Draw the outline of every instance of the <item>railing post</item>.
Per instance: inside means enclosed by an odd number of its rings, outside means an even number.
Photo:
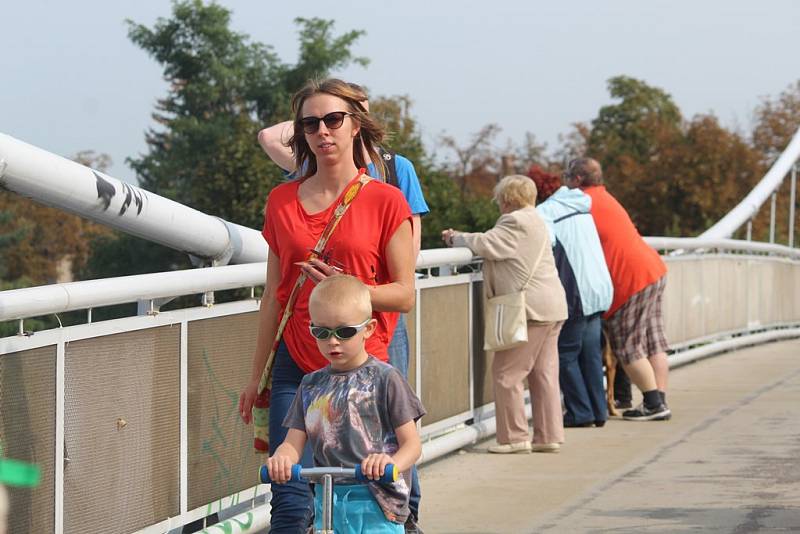
[[[776,211],[776,197],[777,193],[773,192],[771,196],[770,219],[770,226],[769,241],[772,245],[775,241]]]
[[[790,248],[794,248],[794,238],[795,216],[796,190],[797,168],[797,163],[792,165],[791,178],[790,199],[789,212],[789,221],[788,244]]]
[[[746,241],[749,241],[748,242],[752,240],[752,219],[747,220],[746,233]]]

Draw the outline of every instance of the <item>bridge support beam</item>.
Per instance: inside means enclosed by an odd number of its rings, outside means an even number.
[[[769,241],[771,244],[775,243],[776,212],[776,202],[777,192],[773,192],[771,196],[770,215],[770,222]]]
[[[794,246],[795,211],[796,197],[797,167],[797,163],[795,163],[792,168],[791,175],[790,200],[789,213],[788,245],[791,249]]]

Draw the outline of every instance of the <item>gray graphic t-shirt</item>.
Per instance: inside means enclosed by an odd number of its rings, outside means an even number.
[[[395,368],[371,356],[361,367],[350,371],[336,372],[329,366],[304,376],[293,403],[283,423],[284,427],[302,430],[307,434],[316,465],[330,467],[354,467],[371,453],[385,453],[393,456],[399,446],[393,429],[411,421],[416,421],[425,414],[424,408],[406,381]],[[410,475],[407,471],[394,484],[367,483],[370,490],[388,519],[403,524],[409,513],[408,506]],[[336,481],[341,484],[354,484],[354,479]]]

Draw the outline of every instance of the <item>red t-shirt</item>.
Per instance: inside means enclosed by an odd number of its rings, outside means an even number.
[[[386,261],[386,246],[402,222],[411,218],[410,209],[399,188],[374,180],[364,186],[341,219],[325,247],[323,256],[328,258],[325,262],[343,269],[343,273],[355,276],[368,285],[383,285],[391,282]],[[280,259],[281,280],[277,292],[281,316],[300,270],[295,263],[307,260],[309,255],[341,200],[341,196],[326,209],[316,214],[308,214],[297,198],[300,179],[276,186],[268,196],[265,212],[265,221],[262,233],[270,248]],[[320,352],[308,329],[310,321],[308,302],[314,283],[307,281],[301,288],[282,338],[294,360],[304,372],[317,371],[329,363]],[[366,342],[367,352],[384,361],[388,361],[387,349],[399,315],[392,312],[374,312],[373,316],[377,321],[376,331]]]
[[[614,293],[611,307],[603,316],[607,318],[612,315],[636,293],[659,280],[667,271],[666,266],[658,253],[643,240],[626,211],[618,201],[606,190],[605,186],[600,185],[583,188],[584,192],[592,198],[591,212],[598,232],[613,285]]]

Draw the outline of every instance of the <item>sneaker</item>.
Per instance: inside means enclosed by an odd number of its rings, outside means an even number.
[[[635,421],[654,421],[669,420],[671,417],[671,411],[662,402],[655,409],[649,409],[642,402],[636,409],[625,411],[622,416],[624,420]]]
[[[624,401],[622,401],[618,399],[614,400],[614,405],[616,409],[621,410],[631,409],[632,407],[632,403],[630,400]]]
[[[555,453],[559,452],[560,448],[560,443],[533,443],[531,447],[531,452],[550,453]]]
[[[489,453],[502,454],[525,453],[531,453],[531,443],[527,441],[522,442],[505,444],[500,444],[488,447]]]

